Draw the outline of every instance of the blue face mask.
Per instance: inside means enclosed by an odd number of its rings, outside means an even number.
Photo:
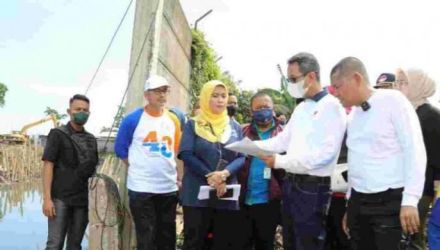
[[[253,112],[253,120],[257,123],[262,124],[266,124],[271,121],[273,120],[273,109],[269,108],[264,108],[266,109],[261,109],[254,111]]]

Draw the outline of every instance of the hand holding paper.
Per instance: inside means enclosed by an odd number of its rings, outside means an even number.
[[[229,185],[226,185],[226,190],[232,190],[232,197],[224,198],[220,198],[218,199],[225,200],[233,200],[237,201],[239,198],[241,185],[237,184],[233,184]],[[209,186],[200,186],[200,190],[198,195],[198,199],[201,200],[206,200],[210,198],[211,190],[216,190],[215,194],[217,195],[217,191],[216,189]]]
[[[262,156],[270,156],[276,153],[277,152],[261,149],[263,148],[258,147],[256,143],[249,139],[249,138],[246,137],[240,141],[229,144],[225,146],[225,148],[234,151],[238,152],[257,157]]]

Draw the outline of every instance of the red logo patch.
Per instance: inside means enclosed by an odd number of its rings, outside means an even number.
[[[387,80],[387,76],[385,75],[384,75],[380,77],[378,81],[379,82],[383,82]]]

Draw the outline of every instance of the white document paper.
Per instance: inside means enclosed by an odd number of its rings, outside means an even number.
[[[226,185],[227,190],[228,189],[232,189],[233,190],[233,194],[232,197],[226,198],[218,198],[221,200],[230,200],[237,201],[239,198],[241,186],[240,184],[233,184],[229,185]],[[209,199],[210,192],[211,190],[215,190],[216,189],[210,186],[200,186],[200,190],[198,195],[198,199],[200,200],[204,200]]]
[[[234,142],[225,146],[225,148],[234,151],[257,157],[260,155],[272,155],[276,153],[277,152],[265,150],[258,147],[256,143],[248,138],[246,137],[240,141]]]

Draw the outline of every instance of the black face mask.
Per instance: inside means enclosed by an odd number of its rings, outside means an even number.
[[[228,116],[235,116],[235,115],[237,112],[237,107],[235,106],[227,106],[227,112]]]

